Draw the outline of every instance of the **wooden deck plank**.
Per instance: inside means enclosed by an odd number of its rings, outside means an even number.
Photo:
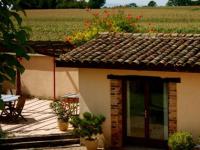
[[[16,122],[15,123],[11,123],[7,122],[8,123],[2,122],[1,125],[3,130],[6,131],[12,135],[17,136],[23,136],[36,135],[47,134],[51,134],[66,133],[59,130],[57,124],[57,117],[54,113],[50,107],[51,100],[40,100],[36,98],[34,98],[26,101],[22,114],[27,120],[27,122],[23,121],[25,120],[20,119]],[[69,126],[70,129],[72,129],[72,126]]]

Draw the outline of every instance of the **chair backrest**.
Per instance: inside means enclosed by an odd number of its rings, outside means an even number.
[[[20,96],[18,101],[16,105],[16,110],[20,115],[24,107],[26,100],[26,98],[22,96]]]
[[[62,99],[62,104],[65,110],[66,109],[70,109],[72,113],[72,115],[77,116],[75,115],[79,115],[79,98],[66,98]]]

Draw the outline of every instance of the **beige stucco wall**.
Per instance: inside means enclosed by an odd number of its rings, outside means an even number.
[[[200,74],[190,73],[179,73],[165,72],[143,71],[131,71],[125,70],[95,69],[80,69],[79,72],[80,91],[81,99],[81,112],[88,111],[94,112],[94,113],[98,114],[100,113],[106,115],[106,121],[104,125],[104,132],[106,139],[108,145],[110,142],[111,127],[110,116],[111,112],[110,103],[110,80],[106,76],[110,74],[119,75],[141,75],[147,76],[170,77],[181,77],[181,83],[178,83],[177,85],[178,109],[178,130],[185,130],[189,131],[193,133],[194,137],[200,136],[200,121],[199,117],[200,111]]]
[[[31,58],[29,61],[23,60],[22,63],[26,69],[22,76],[21,75],[22,89],[23,93],[30,95],[42,97],[47,98],[53,98],[53,88],[54,84],[53,79],[53,58],[51,57],[39,55],[33,55],[35,56],[31,56]],[[78,73],[78,69],[74,68],[56,68],[56,96],[57,98],[67,93],[77,93],[79,86]]]

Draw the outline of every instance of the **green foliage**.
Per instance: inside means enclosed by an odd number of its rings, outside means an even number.
[[[138,7],[136,3],[129,3],[131,4],[126,5],[126,7]]]
[[[174,0],[168,0],[168,3],[167,1],[166,6],[174,6]]]
[[[199,6],[200,4],[200,0],[195,0],[197,1],[192,1],[192,5],[195,6]]]
[[[58,117],[58,119],[62,119],[63,121],[68,122],[69,120],[72,116],[73,110],[69,109],[67,109],[65,108],[63,103],[61,102],[63,101],[55,101],[51,103],[50,106],[56,114]]]
[[[80,9],[85,8],[86,8],[88,4],[86,3],[88,2],[82,1],[76,1],[70,0],[72,1],[59,1],[61,2],[57,3],[56,8],[82,8]]]
[[[86,111],[83,115],[83,118],[81,118],[77,116],[72,117],[72,120],[69,122],[73,125],[74,129],[73,131],[75,135],[82,137],[88,140],[93,140],[95,139],[97,134],[101,134],[102,132],[102,124],[105,120],[105,117],[102,115],[95,115],[91,113],[87,112]]]
[[[185,132],[177,132],[175,133],[169,137],[168,143],[169,147],[173,150],[192,150],[194,147],[195,146],[191,133]]]
[[[192,5],[193,2],[190,0],[168,0],[167,5],[168,6],[188,6]]]
[[[141,7],[143,8],[137,7],[139,8],[123,8],[124,13],[132,15],[134,18],[141,15],[144,17],[137,23],[143,28],[138,31],[144,33],[149,32],[150,28],[154,28],[153,32],[172,33],[181,33],[185,34],[187,33],[196,34],[200,34],[200,7],[156,7],[152,8],[148,7]],[[27,25],[31,27],[33,31],[31,36],[31,40],[65,40],[66,36],[79,31],[83,31],[85,28],[84,23],[88,20],[92,19],[92,15],[83,9],[68,9],[62,10],[56,9],[52,10],[26,10],[27,16],[22,19]],[[99,12],[100,14],[105,11],[109,11],[111,15],[117,13],[118,9],[108,9],[92,10],[92,12]]]
[[[106,0],[89,0],[88,5],[89,8],[94,8],[95,9],[100,8],[105,4]]]
[[[138,22],[142,17],[143,16],[138,16],[135,18],[130,15],[131,14],[126,15],[123,11],[118,11],[118,13],[114,14],[110,14],[110,12],[106,11],[104,11],[103,14],[96,13],[92,13],[93,17],[91,20],[89,20],[85,21],[85,30],[77,33],[77,32],[69,36],[68,36],[66,40],[71,43],[76,45],[80,45],[92,39],[98,35],[98,33],[103,32],[134,32],[138,31],[139,26],[135,23]],[[92,10],[87,10],[90,11]]]
[[[40,9],[42,8],[47,9],[52,8],[56,8],[57,2],[57,0],[21,0],[19,4],[19,6],[25,9]]]
[[[157,5],[158,4],[154,1],[150,1],[148,4],[149,7],[156,7]]]
[[[24,69],[24,68],[20,63],[18,59],[19,58],[24,58],[28,60],[29,58],[25,50],[28,47],[27,42],[28,38],[29,40],[28,28],[23,26],[22,25],[22,19],[18,12],[23,11],[21,12],[25,12],[17,5],[19,4],[19,0],[18,1],[14,0],[1,0],[0,3],[0,20],[1,18],[0,27],[0,45],[4,47],[4,49],[8,50],[15,55],[12,55],[4,52],[0,52],[0,95],[3,81],[7,80],[14,83],[17,69],[20,73],[23,73]],[[2,107],[2,103],[1,101],[1,105]]]
[[[84,0],[79,1],[75,0],[22,0],[19,4],[22,8],[27,9],[46,9],[63,8],[84,8],[88,7],[93,8],[99,8],[101,7],[105,4],[105,0],[89,0],[89,2],[87,2]]]

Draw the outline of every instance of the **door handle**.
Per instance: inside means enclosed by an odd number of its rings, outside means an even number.
[[[145,117],[146,119],[147,117],[147,111],[146,109],[144,113]]]

